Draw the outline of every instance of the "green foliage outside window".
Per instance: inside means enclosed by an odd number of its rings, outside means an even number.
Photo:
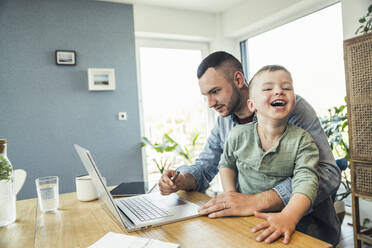
[[[165,153],[172,152],[178,154],[176,155],[183,157],[190,165],[192,162],[192,151],[196,144],[199,134],[196,134],[192,139],[190,148],[185,145],[182,146],[167,134],[164,134],[160,143],[156,142],[151,142],[147,137],[143,137],[141,142],[142,147],[146,146],[146,145],[152,148],[158,153]],[[161,174],[164,170],[169,168],[173,163],[166,158],[161,158],[159,159],[151,159],[156,165]]]

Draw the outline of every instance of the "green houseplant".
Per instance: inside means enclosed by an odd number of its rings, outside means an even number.
[[[371,31],[372,31],[372,3],[368,8],[365,16],[360,17],[359,22],[361,24],[356,31],[355,34],[365,34]]]
[[[164,134],[160,143],[156,142],[151,142],[147,137],[143,137],[141,142],[142,147],[147,146],[151,147],[156,152],[161,154],[170,152],[174,152],[178,155],[184,158],[188,163],[192,163],[192,149],[195,147],[199,134],[197,134],[192,138],[191,145],[189,148],[185,145],[182,146],[167,134]],[[166,158],[155,159],[154,157],[153,161],[161,174],[164,170],[170,167],[173,163]]]
[[[343,169],[348,166],[349,155],[348,132],[347,134],[348,129],[347,108],[346,104],[338,106],[328,109],[328,116],[320,118],[321,123],[325,133],[328,137],[328,141],[333,152],[339,159],[336,160],[336,163],[340,163],[345,162],[345,166]],[[348,174],[344,169],[342,172],[341,189],[336,193],[335,198],[334,206],[338,217],[341,224],[343,220],[345,215],[345,203],[343,200],[348,197],[351,193],[351,182]],[[346,103],[346,97],[345,100]]]
[[[325,133],[327,135],[330,146],[333,152],[337,157],[346,159],[348,161],[350,157],[349,152],[348,135],[347,130],[348,132],[347,108],[346,104],[338,106],[328,109],[328,115],[319,119],[321,123]],[[339,193],[335,196],[337,200],[341,201],[347,197],[351,192],[351,183],[348,174],[343,170],[341,184],[344,190],[344,192]],[[346,97],[344,101],[346,102]]]

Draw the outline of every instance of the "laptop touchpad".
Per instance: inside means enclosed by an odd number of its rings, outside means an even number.
[[[183,199],[176,197],[171,197],[173,198],[169,198],[165,201],[162,203],[165,203],[167,206],[172,207],[186,204],[186,203]]]
[[[158,196],[157,194],[156,200],[159,200],[162,204],[167,206],[168,207],[173,207],[183,205],[187,203],[180,197],[176,194],[175,193],[165,196],[160,195],[160,192]]]

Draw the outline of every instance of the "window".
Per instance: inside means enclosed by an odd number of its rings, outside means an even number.
[[[203,57],[206,52],[207,45],[196,43],[163,42],[151,40],[141,40],[137,42],[137,58],[139,58],[140,98],[142,109],[141,119],[142,125],[142,135],[149,139],[153,143],[162,143],[163,135],[167,134],[181,146],[183,150],[188,150],[192,159],[199,154],[205,143],[207,134],[208,112],[206,100],[200,93],[198,82],[196,75],[197,68]],[[185,158],[176,152],[160,153],[146,145],[144,156],[144,162],[147,166],[147,173],[149,181],[156,182],[160,174],[156,164],[170,164],[174,167],[189,163]],[[192,145],[193,139],[197,134],[199,135],[195,146]]]
[[[346,93],[345,86],[343,55],[343,38],[342,27],[341,4],[338,3],[287,24],[248,39],[242,46],[247,56],[241,59],[247,63],[248,79],[261,67],[268,64],[279,64],[284,66],[291,72],[294,82],[295,93],[300,95],[306,99],[315,109],[319,117],[327,114],[329,108],[343,104]]]

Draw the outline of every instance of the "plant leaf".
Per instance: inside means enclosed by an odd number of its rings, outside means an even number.
[[[192,141],[192,145],[195,146],[197,140],[200,134],[198,132],[193,139]]]
[[[164,137],[169,141],[172,143],[177,144],[178,146],[177,142],[174,141],[168,134],[164,134]]]
[[[362,17],[359,19],[359,23],[363,23],[366,22],[366,18],[365,17]]]

